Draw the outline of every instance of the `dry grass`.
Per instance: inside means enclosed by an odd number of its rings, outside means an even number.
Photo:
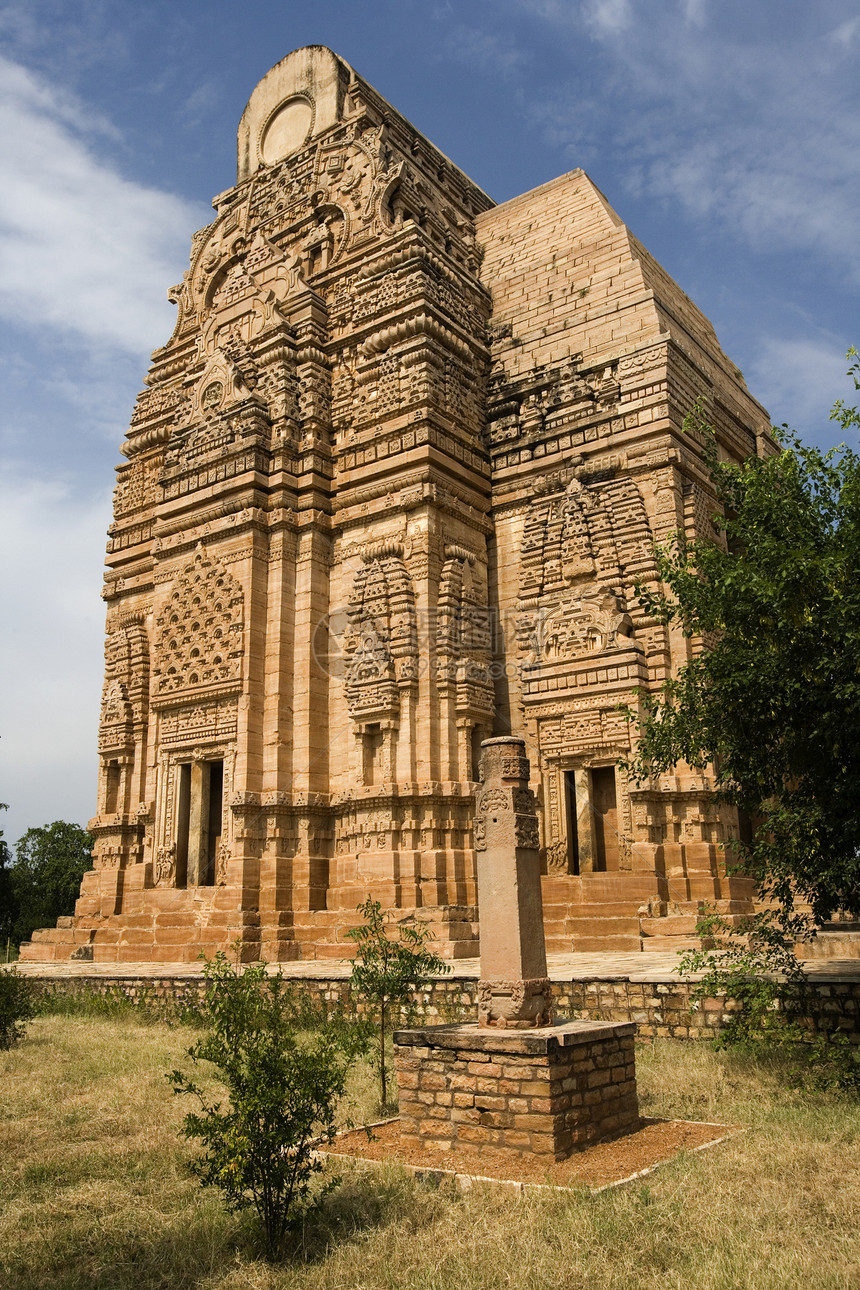
[[[481,1188],[464,1195],[415,1183],[394,1166],[370,1172],[350,1167],[319,1218],[308,1226],[291,1262],[273,1269],[258,1259],[247,1225],[223,1213],[216,1195],[202,1192],[183,1172],[188,1147],[176,1133],[184,1110],[162,1074],[180,1062],[191,1032],[134,1022],[54,1016],[34,1023],[29,1041],[0,1058],[0,1196],[3,1206],[0,1264],[1,1290],[191,1290],[381,1290],[397,1286],[433,1290],[535,1290],[539,1287],[641,1290],[789,1290],[854,1290],[860,1283],[860,1111],[856,1102],[788,1089],[778,1068],[752,1064],[696,1044],[658,1044],[639,1053],[640,1092],[645,1113],[746,1123],[750,1132],[710,1151],[680,1157],[639,1184],[600,1195],[574,1193],[518,1198]],[[363,1074],[356,1080],[361,1096],[372,1099],[372,1082]]]

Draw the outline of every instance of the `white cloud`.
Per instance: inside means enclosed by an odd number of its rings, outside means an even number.
[[[47,325],[100,344],[143,354],[168,338],[176,312],[165,299],[165,288],[180,277],[187,260],[189,235],[201,220],[202,211],[176,196],[126,180],[98,151],[114,133],[109,125],[89,114],[86,108],[13,62],[0,57],[0,166],[4,175],[0,209],[0,312],[10,319],[35,326]]]
[[[829,33],[830,39],[835,43],[843,46],[849,48],[860,35],[860,16],[857,16],[844,22],[836,27],[833,31]]]
[[[633,14],[631,9],[630,0],[586,0],[583,9],[586,24],[600,33],[615,35],[629,28],[633,21]]]
[[[700,26],[705,23],[707,15],[707,0],[683,0],[683,8],[685,20],[693,25]]]
[[[523,68],[530,59],[530,54],[507,33],[485,31],[469,26],[456,26],[449,31],[444,47],[446,58],[453,57],[485,72],[494,72],[505,75]]]
[[[762,338],[755,350],[750,371],[746,373],[749,386],[768,410],[775,425],[786,423],[801,434],[804,439],[826,447],[842,439],[841,429],[829,419],[829,412],[836,399],[841,397],[852,404],[856,401],[853,385],[846,375],[848,364],[844,356],[845,344],[830,334],[819,337],[790,338],[774,336]]]
[[[27,828],[64,817],[83,824],[94,812],[96,734],[101,681],[104,608],[98,595],[106,529],[110,516],[110,494],[82,499],[71,485],[44,481],[36,476],[6,478],[0,518],[0,549],[4,554],[0,576],[0,602],[3,606],[4,627],[0,637],[0,674],[3,678],[0,755],[3,800],[11,807],[0,821],[8,839],[16,840]]]
[[[837,266],[841,275],[860,282],[860,113],[857,109],[857,50],[860,46],[860,19],[851,19],[828,33],[812,11],[799,9],[777,29],[751,20],[743,32],[719,6],[707,8],[703,0],[676,0],[676,4],[631,6],[624,0],[589,0],[581,5],[560,5],[552,0],[524,0],[524,8],[553,27],[557,40],[571,44],[571,55],[581,61],[581,41],[592,37],[601,61],[587,90],[580,84],[531,98],[532,116],[555,146],[566,139],[571,164],[590,162],[593,154],[624,170],[632,193],[679,204],[692,216],[728,230],[757,251],[799,249]],[[840,48],[835,66],[834,40]]]

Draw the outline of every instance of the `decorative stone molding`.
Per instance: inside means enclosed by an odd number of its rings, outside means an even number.
[[[244,596],[238,584],[218,560],[210,557],[201,544],[190,562],[175,581],[169,599],[156,620],[154,656],[154,700],[162,700],[209,687],[220,690],[237,685],[241,681],[242,669],[244,616]]]

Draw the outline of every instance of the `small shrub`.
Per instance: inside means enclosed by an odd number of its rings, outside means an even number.
[[[374,1020],[377,1037],[375,1062],[380,1078],[381,1110],[388,1109],[388,1075],[386,1063],[386,1038],[404,1012],[409,1013],[414,994],[432,975],[449,972],[451,967],[427,947],[429,932],[427,928],[407,920],[397,923],[397,939],[389,937],[388,930],[392,925],[392,914],[383,914],[380,903],[370,897],[357,908],[366,921],[345,934],[358,945],[351,975],[351,987],[364,1001]]]
[[[766,910],[750,916],[733,925],[715,911],[706,908],[697,922],[697,934],[707,948],[683,951],[678,966],[683,976],[704,973],[691,992],[691,1005],[696,1008],[706,999],[723,996],[737,1005],[715,1040],[715,1047],[781,1053],[786,1057],[792,1082],[820,1090],[835,1089],[855,1093],[860,1092],[860,1050],[838,1026],[838,1021],[823,1012],[820,1001],[795,953],[795,944],[811,935],[805,919],[784,909]]]
[[[803,1036],[799,1023],[810,1007],[810,993],[805,972],[794,951],[796,937],[805,933],[805,924],[781,910],[760,912],[732,925],[714,910],[706,908],[699,916],[696,931],[706,948],[683,951],[680,956],[679,969],[683,976],[704,973],[691,992],[691,999],[695,1006],[707,999],[723,995],[738,1005],[716,1041],[718,1047],[775,1047],[799,1043]]]
[[[814,1040],[806,1045],[804,1051],[804,1068],[798,1073],[800,1082],[819,1090],[834,1090],[860,1096],[860,1047],[852,1043],[848,1035],[841,1031],[831,1031],[827,1034],[816,1036]]]
[[[201,1141],[205,1152],[190,1165],[203,1186],[219,1187],[231,1212],[253,1208],[262,1230],[266,1255],[271,1261],[283,1257],[286,1240],[303,1214],[336,1184],[332,1181],[313,1192],[312,1179],[324,1167],[313,1148],[319,1140],[331,1141],[336,1131],[335,1119],[349,1067],[361,1047],[360,1036],[339,1018],[330,1019],[291,992],[280,973],[268,977],[265,963],[234,969],[222,952],[204,967],[208,985],[203,1011],[208,1032],[187,1051],[195,1067],[208,1062],[229,1096],[229,1104],[214,1099],[193,1079],[176,1069],[168,1076],[175,1093],[195,1096],[201,1109],[185,1116],[184,1136]]]
[[[24,1038],[27,1023],[35,1014],[37,1009],[36,988],[30,979],[20,974],[15,967],[0,970],[0,1049],[7,1050]]]

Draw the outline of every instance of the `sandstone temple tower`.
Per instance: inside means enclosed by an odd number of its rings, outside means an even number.
[[[238,128],[238,183],[215,199],[216,220],[194,236],[189,270],[170,294],[179,311],[173,336],[156,352],[122,449],[104,588],[107,636],[94,859],[73,919],[35,936],[23,957],[180,961],[242,940],[246,959],[346,956],[344,937],[365,894],[427,919],[445,955],[476,954],[474,791],[481,740],[511,734],[525,738],[538,805],[548,948],[641,949],[685,930],[700,898],[740,910],[751,892],[726,874],[718,844],[733,821],[710,802],[708,777],[684,772],[638,788],[619,769],[633,733],[620,709],[685,659],[691,643],[642,613],[635,586],[658,586],[653,547],[677,531],[710,532],[712,499],[697,443],[680,429],[692,401],[705,396],[723,453],[736,459],[767,450],[769,423],[701,313],[634,238],[581,170],[497,206],[339,57],[316,45],[289,54],[255,88]]]

